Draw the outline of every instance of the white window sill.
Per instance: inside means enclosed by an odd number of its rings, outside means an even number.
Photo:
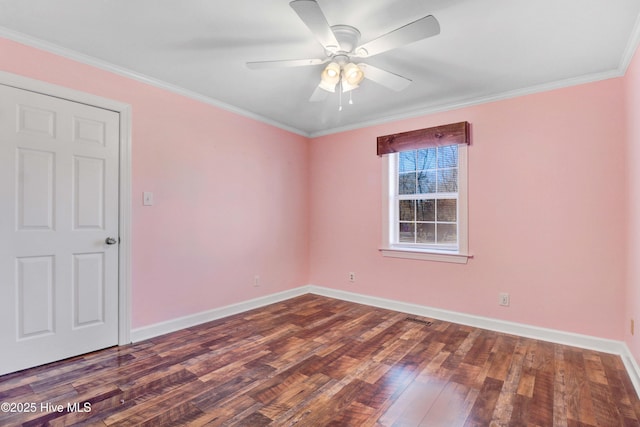
[[[407,259],[422,260],[453,263],[466,264],[468,260],[473,255],[442,251],[424,250],[409,248],[379,248],[381,254],[386,257],[402,258]]]

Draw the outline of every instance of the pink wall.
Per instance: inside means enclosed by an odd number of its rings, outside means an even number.
[[[626,300],[626,315],[624,322],[625,340],[636,360],[640,362],[640,320],[640,122],[638,118],[640,114],[640,52],[636,52],[635,56],[627,72],[624,80],[625,84],[628,151],[627,163],[628,169],[629,194],[628,201],[629,213],[628,234],[628,268]],[[629,323],[629,319],[634,319],[637,325],[635,335],[631,336]]]
[[[306,138],[276,128],[154,87],[4,39],[0,39],[0,70],[91,93],[130,104],[133,111],[132,147],[133,201],[133,308],[133,327],[138,327],[242,301],[306,284],[308,273],[308,145]],[[142,191],[154,191],[155,207],[142,207]],[[260,276],[261,287],[253,288],[255,274]]]
[[[613,339],[623,339],[629,313],[638,319],[640,305],[628,303],[624,313],[625,297],[639,301],[640,270],[626,269],[627,261],[640,255],[640,239],[632,239],[627,251],[627,131],[640,142],[640,126],[632,124],[625,130],[625,110],[630,117],[640,112],[640,91],[632,77],[640,74],[637,58],[627,77],[533,95],[341,133],[310,140],[169,92],[0,38],[0,69],[128,103],[133,106],[133,327],[139,327],[310,283],[435,307]],[[475,256],[466,265],[384,258],[378,252],[381,235],[381,163],[375,152],[375,137],[381,135],[464,120],[471,122],[473,140],[469,153],[470,250]],[[141,191],[154,191],[156,206],[141,207]],[[631,194],[640,189],[640,168],[631,169]],[[511,306],[505,309],[497,305],[498,291],[511,293]],[[640,165],[640,147],[631,143],[630,165]],[[638,217],[640,205],[636,197],[630,213]],[[632,91],[626,111],[623,99],[625,89]],[[262,287],[253,289],[254,274],[260,275]],[[350,270],[358,275],[354,285],[346,280]],[[627,336],[638,358],[640,345]],[[630,222],[636,236],[640,223]]]
[[[310,283],[318,285],[461,312],[618,340],[622,338],[626,229],[625,133],[622,78],[511,99],[317,138],[311,141],[311,247]],[[381,161],[375,154],[376,136],[460,121],[469,121],[472,126],[472,144],[469,151],[469,247],[474,256],[466,265],[388,258],[382,257],[378,251],[381,238]],[[498,306],[498,292],[511,293],[511,307]],[[357,283],[348,284],[347,277],[349,271],[356,272]]]

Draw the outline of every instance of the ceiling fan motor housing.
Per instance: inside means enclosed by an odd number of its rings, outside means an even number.
[[[334,34],[340,45],[332,52],[329,54],[334,54],[338,53],[347,54],[353,53],[355,49],[358,45],[360,40],[361,34],[356,28],[351,26],[345,25],[335,25],[331,27]]]

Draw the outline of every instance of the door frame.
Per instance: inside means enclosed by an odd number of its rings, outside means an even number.
[[[119,142],[120,146],[119,155],[119,210],[118,214],[120,243],[119,248],[118,271],[118,346],[131,343],[131,214],[132,210],[131,169],[131,116],[132,110],[129,104],[45,82],[6,72],[0,70],[0,84],[92,106],[113,111],[119,114]]]

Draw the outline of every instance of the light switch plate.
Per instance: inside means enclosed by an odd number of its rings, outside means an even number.
[[[152,206],[153,204],[153,193],[151,192],[143,192],[143,205],[146,206]]]

